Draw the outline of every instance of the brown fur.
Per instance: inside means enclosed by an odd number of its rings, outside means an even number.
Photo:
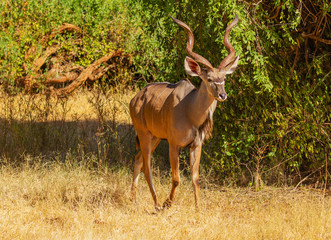
[[[139,150],[140,148],[140,144],[138,136],[136,136],[136,150]]]
[[[205,139],[209,139],[212,135],[213,123],[212,117],[216,107],[217,100],[222,101],[226,100],[227,96],[225,89],[225,75],[233,72],[238,63],[239,57],[234,60],[228,68],[213,68],[206,59],[192,51],[194,39],[193,33],[185,23],[173,18],[174,21],[185,29],[189,36],[187,47],[188,53],[194,58],[188,57],[185,58],[184,65],[186,72],[191,76],[199,76],[203,82],[197,90],[188,80],[182,80],[175,84],[163,83],[156,83],[150,84],[143,89],[131,100],[129,109],[133,124],[139,139],[137,139],[137,149],[140,145],[140,152],[136,155],[131,195],[134,200],[140,172],[142,168],[157,209],[161,208],[152,182],[151,157],[155,149],[162,139],[166,139],[169,143],[169,159],[172,171],[172,186],[169,197],[166,201],[166,204],[173,201],[175,190],[178,185],[180,180],[179,167],[179,149],[186,146],[190,147],[190,159],[191,175],[196,206],[199,207],[200,198],[198,181],[199,177],[199,166],[200,162],[202,145]],[[198,62],[203,63],[208,69],[201,69]],[[225,46],[231,46],[226,37],[225,39]],[[238,20],[237,16],[229,31]]]
[[[212,111],[210,111],[206,119],[203,123],[199,128],[196,136],[193,142],[189,145],[191,149],[192,148],[196,148],[199,145],[203,144],[205,140],[208,140],[212,135],[213,126]]]
[[[210,113],[209,112],[208,116],[205,121],[199,128],[199,135],[202,136],[204,135],[204,139],[202,139],[202,143],[205,140],[207,140],[212,136],[213,124],[212,114]]]

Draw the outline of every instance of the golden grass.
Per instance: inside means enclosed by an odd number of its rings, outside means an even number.
[[[52,97],[47,100],[46,96],[42,95],[26,95],[21,93],[14,96],[9,96],[0,88],[0,117],[13,118],[10,120],[26,121],[24,120],[45,121],[57,121],[61,120],[68,121],[87,120],[99,120],[98,110],[102,110],[104,115],[108,114],[109,120],[113,111],[116,110],[116,121],[123,123],[127,123],[131,122],[129,114],[128,105],[130,101],[137,92],[134,90],[126,91],[125,94],[112,91],[105,93],[100,90],[91,90],[93,91],[82,90],[77,92],[66,99],[60,99]]]
[[[87,163],[77,163],[69,158],[65,164],[58,162],[35,164],[29,167],[29,162],[39,160],[26,158],[26,164],[19,169],[3,164],[0,175],[0,225],[1,239],[331,239],[331,197],[324,197],[318,192],[307,189],[292,191],[288,189],[264,188],[258,193],[250,189],[230,188],[205,187],[201,192],[202,208],[200,212],[195,212],[192,188],[189,180],[184,176],[176,194],[176,200],[171,208],[160,212],[154,212],[152,199],[145,180],[141,177],[137,198],[138,203],[134,204],[129,201],[131,178],[131,172],[124,170],[112,171],[107,168],[94,169],[89,167]],[[158,176],[154,172],[154,182],[160,200],[165,200],[170,190],[170,177]]]
[[[48,98],[42,95],[30,95],[18,94],[14,96],[9,95],[0,89],[0,157],[5,156],[19,162],[22,157],[27,154],[35,156],[60,154],[64,156],[69,152],[81,155],[97,155],[100,162],[119,162],[123,163],[126,159],[134,159],[135,145],[134,130],[132,126],[128,108],[129,102],[136,92],[133,90],[122,90],[121,93],[113,90],[103,91],[99,89],[95,89],[90,91],[84,90],[78,91],[73,95],[66,99]]]
[[[21,94],[12,97],[0,92],[0,131],[5,132],[0,137],[0,179],[0,239],[233,239],[331,239],[331,199],[314,190],[304,189],[296,190],[265,187],[259,192],[248,189],[215,187],[208,184],[208,177],[201,175],[203,189],[201,190],[202,210],[196,213],[191,183],[187,176],[183,176],[177,191],[175,202],[171,208],[160,212],[155,212],[151,195],[145,180],[141,177],[137,199],[137,205],[129,201],[132,173],[131,169],[111,170],[103,163],[116,162],[120,165],[122,158],[126,164],[134,159],[134,138],[127,106],[135,91],[129,91],[125,94],[80,91],[67,100],[47,99],[43,96],[30,96]],[[170,175],[154,170],[154,183],[160,201],[164,201],[169,194],[171,182]]]

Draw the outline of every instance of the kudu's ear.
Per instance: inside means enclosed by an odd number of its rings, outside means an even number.
[[[226,65],[225,70],[226,74],[232,74],[234,72],[238,65],[239,59],[239,54],[234,61],[227,66]]]
[[[189,57],[186,57],[184,63],[185,69],[187,74],[191,76],[200,76],[201,74],[201,69],[199,65],[196,61]]]

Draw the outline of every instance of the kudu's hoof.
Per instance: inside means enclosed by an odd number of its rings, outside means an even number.
[[[163,210],[163,207],[160,206],[160,204],[156,204],[158,205],[155,205],[155,210],[158,212]]]
[[[129,199],[132,203],[137,203],[136,199],[136,195],[134,194],[132,194]]]
[[[167,199],[163,204],[163,208],[167,208],[167,209],[171,207],[172,203],[173,202],[169,199]]]

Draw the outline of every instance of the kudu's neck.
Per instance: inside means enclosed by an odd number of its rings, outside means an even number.
[[[214,97],[210,95],[204,82],[202,81],[200,87],[194,94],[191,106],[190,105],[190,110],[191,120],[195,126],[200,126],[204,123],[211,111],[212,115],[214,111],[217,103]]]

